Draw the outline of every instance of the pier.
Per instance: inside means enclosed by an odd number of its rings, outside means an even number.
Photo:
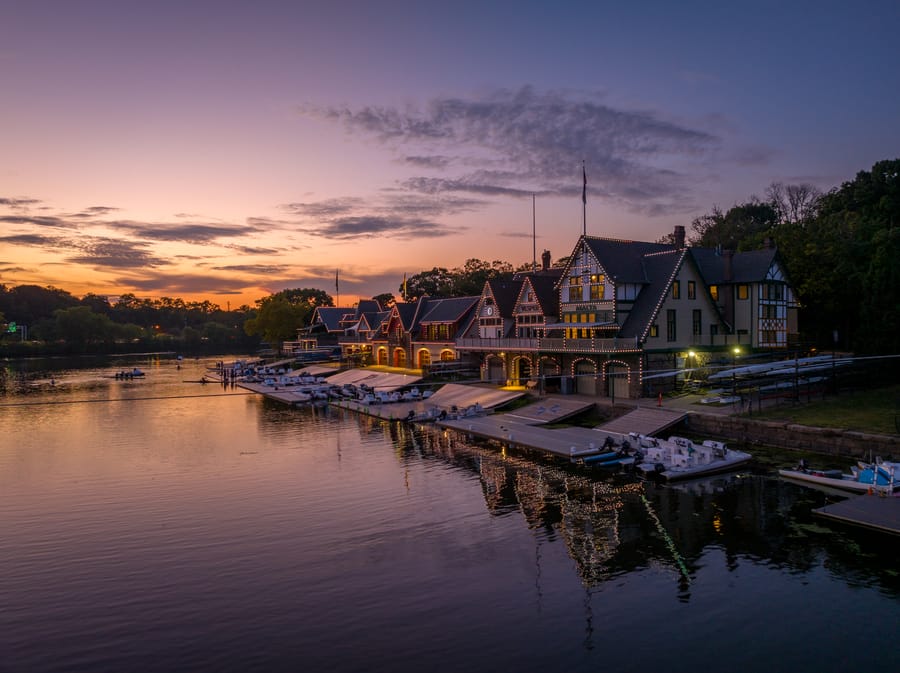
[[[900,535],[900,497],[894,496],[866,495],[860,495],[813,510],[814,514],[826,519],[854,526],[861,527],[893,535]]]

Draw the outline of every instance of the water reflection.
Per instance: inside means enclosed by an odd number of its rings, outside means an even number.
[[[741,472],[670,485],[623,476],[584,472],[531,455],[517,454],[487,442],[471,440],[462,435],[429,427],[386,422],[370,417],[359,418],[360,434],[380,433],[390,437],[400,461],[439,459],[479,476],[486,509],[495,516],[522,515],[537,544],[562,539],[583,585],[590,590],[626,574],[653,566],[669,569],[679,600],[690,600],[692,583],[711,570],[707,565],[710,550],[720,550],[726,572],[735,573],[743,562],[762,565],[800,574],[809,573],[824,565],[836,577],[852,586],[875,586],[889,596],[900,597],[900,580],[892,562],[898,549],[898,541],[888,536],[828,526],[815,520],[810,511],[827,503],[829,496],[782,481],[768,473]]]

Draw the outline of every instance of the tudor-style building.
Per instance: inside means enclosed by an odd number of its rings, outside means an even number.
[[[552,287],[557,303],[544,302],[539,313],[534,300],[546,292],[547,263],[539,273],[521,275],[518,300],[509,314],[487,315],[488,307],[498,306],[496,289],[487,283],[479,305],[478,333],[471,330],[457,343],[459,352],[479,359],[484,379],[503,382],[558,381],[563,391],[618,397],[639,397],[645,390],[646,373],[672,368],[692,357],[692,366],[713,353],[740,345],[746,348],[786,348],[791,334],[796,331],[796,305],[775,250],[730,255],[684,246],[684,227],[676,227],[673,244],[628,241],[582,236]]]

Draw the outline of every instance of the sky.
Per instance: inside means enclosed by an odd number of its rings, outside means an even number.
[[[318,0],[268,1],[0,0],[0,284],[53,286],[73,293],[208,301],[233,309],[287,288],[321,288],[344,304],[385,292],[398,294],[404,274],[463,266],[468,258],[524,264],[548,249],[554,259],[570,254],[581,234],[654,241],[701,215],[761,197],[773,181],[832,189],[881,160],[900,158],[900,4],[895,1],[609,2]]]

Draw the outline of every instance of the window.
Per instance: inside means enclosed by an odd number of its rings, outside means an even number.
[[[696,282],[691,280],[692,281],[688,281],[687,288],[688,286],[688,300],[692,300],[696,299]]]
[[[745,284],[739,284],[737,287],[737,298],[740,300],[747,300],[749,297],[749,285]]]
[[[650,330],[650,337],[657,338],[659,335],[659,329],[658,324],[652,324]]]
[[[672,309],[667,309],[667,341],[672,342],[677,340],[676,311]]]
[[[601,300],[605,298],[605,274],[590,274],[590,300]]]
[[[716,285],[710,285],[709,288],[710,294],[712,298],[714,301],[718,301],[719,297],[718,288]]]
[[[680,281],[674,280],[672,286],[672,299],[680,299]]]
[[[702,334],[702,311],[698,309],[694,309],[692,313],[692,332],[694,336],[698,336]]]
[[[569,301],[581,301],[583,298],[582,281],[581,276],[574,275],[569,278]]]

